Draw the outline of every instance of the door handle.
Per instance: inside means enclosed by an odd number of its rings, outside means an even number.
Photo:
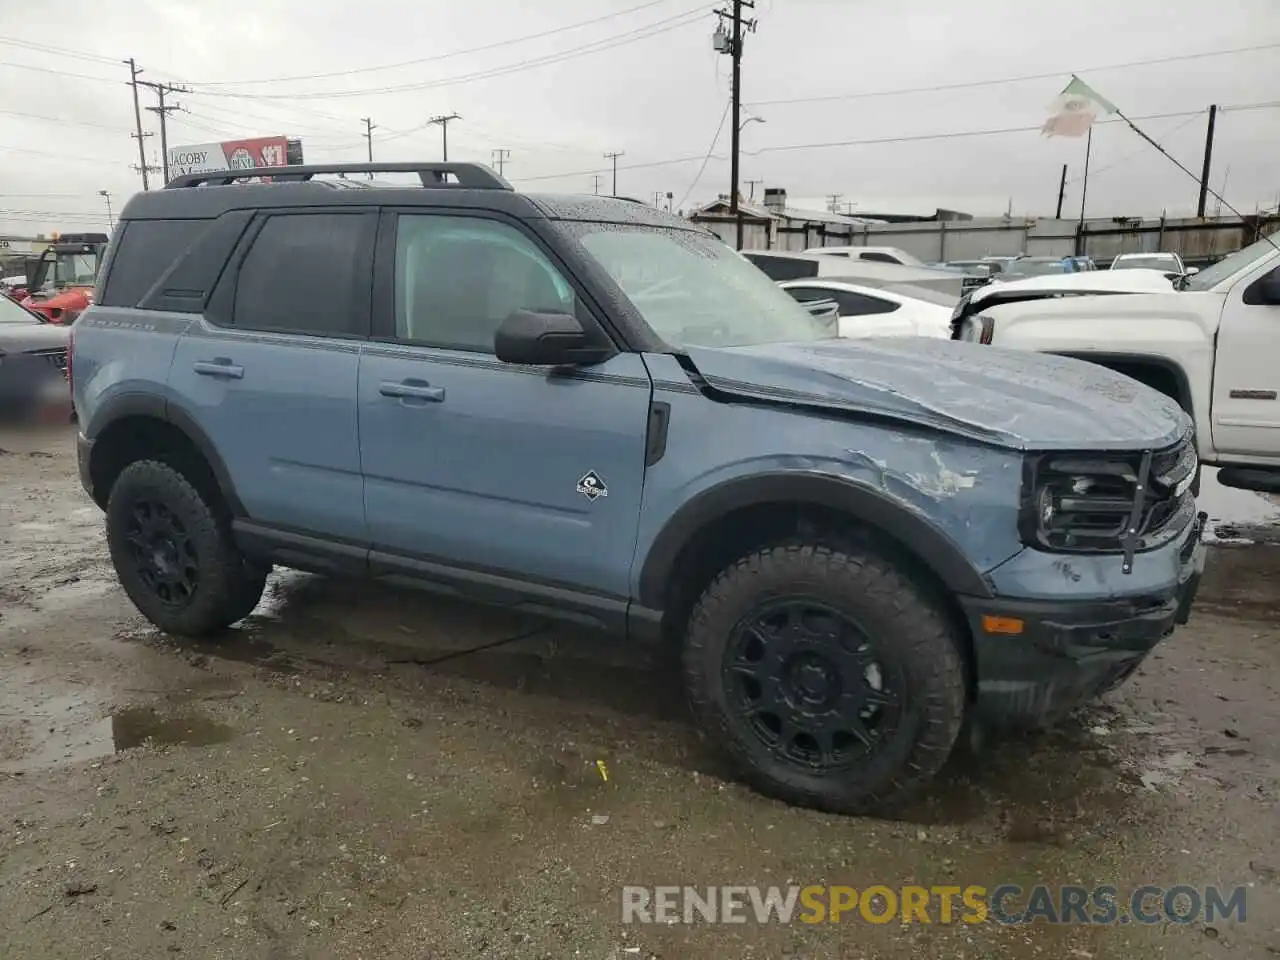
[[[243,366],[235,364],[226,358],[218,358],[212,361],[197,361],[193,363],[193,370],[200,375],[219,377],[230,379],[241,379],[245,375]]]
[[[403,381],[399,382],[384,381],[380,385],[379,391],[381,395],[394,398],[410,398],[424,400],[432,402],[443,402],[445,398],[445,388],[432,387],[424,382]]]

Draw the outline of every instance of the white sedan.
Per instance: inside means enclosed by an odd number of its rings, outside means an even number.
[[[950,338],[950,321],[959,298],[933,289],[900,284],[882,287],[874,287],[836,278],[809,278],[782,282],[778,285],[801,304],[816,300],[835,300],[839,307],[839,336],[849,338],[925,336],[945,339]]]

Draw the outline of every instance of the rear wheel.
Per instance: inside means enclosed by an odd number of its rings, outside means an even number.
[[[760,790],[792,803],[843,813],[861,812],[901,798],[934,775],[948,759],[965,715],[965,670],[955,629],[927,592],[885,558],[871,551],[847,552],[816,545],[789,545],[761,549],[723,571],[700,598],[690,621],[683,660],[690,702],[706,733],[725,749],[745,778]]]
[[[219,631],[251,612],[262,592],[266,572],[250,566],[235,545],[226,518],[179,472],[163,462],[149,460],[131,463],[118,476],[111,490],[106,512],[107,542],[120,583],[139,611],[161,630],[182,635],[205,635]]]

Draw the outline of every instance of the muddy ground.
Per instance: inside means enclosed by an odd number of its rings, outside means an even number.
[[[687,724],[676,678],[662,657],[557,626],[413,595],[277,571],[260,608],[221,644],[176,641],[149,629],[117,588],[103,548],[101,515],[77,486],[70,429],[0,432],[0,955],[8,959],[191,956],[206,958],[820,958],[1249,958],[1280,954],[1280,615],[1280,550],[1261,545],[1218,545],[1193,622],[1163,645],[1132,682],[1050,734],[990,744],[981,756],[959,758],[932,796],[888,819],[839,818],[786,807],[739,786]],[[1245,922],[1102,926],[898,925],[639,926],[621,923],[621,886],[630,884],[998,884],[1249,885]]]

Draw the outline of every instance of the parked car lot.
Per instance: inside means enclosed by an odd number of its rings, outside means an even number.
[[[904,284],[890,287],[867,287],[855,279],[817,278],[810,280],[785,281],[779,285],[799,302],[805,304],[834,300],[839,310],[839,336],[847,338],[859,338],[887,336],[949,338],[951,333],[950,321],[959,298],[928,289]]]

